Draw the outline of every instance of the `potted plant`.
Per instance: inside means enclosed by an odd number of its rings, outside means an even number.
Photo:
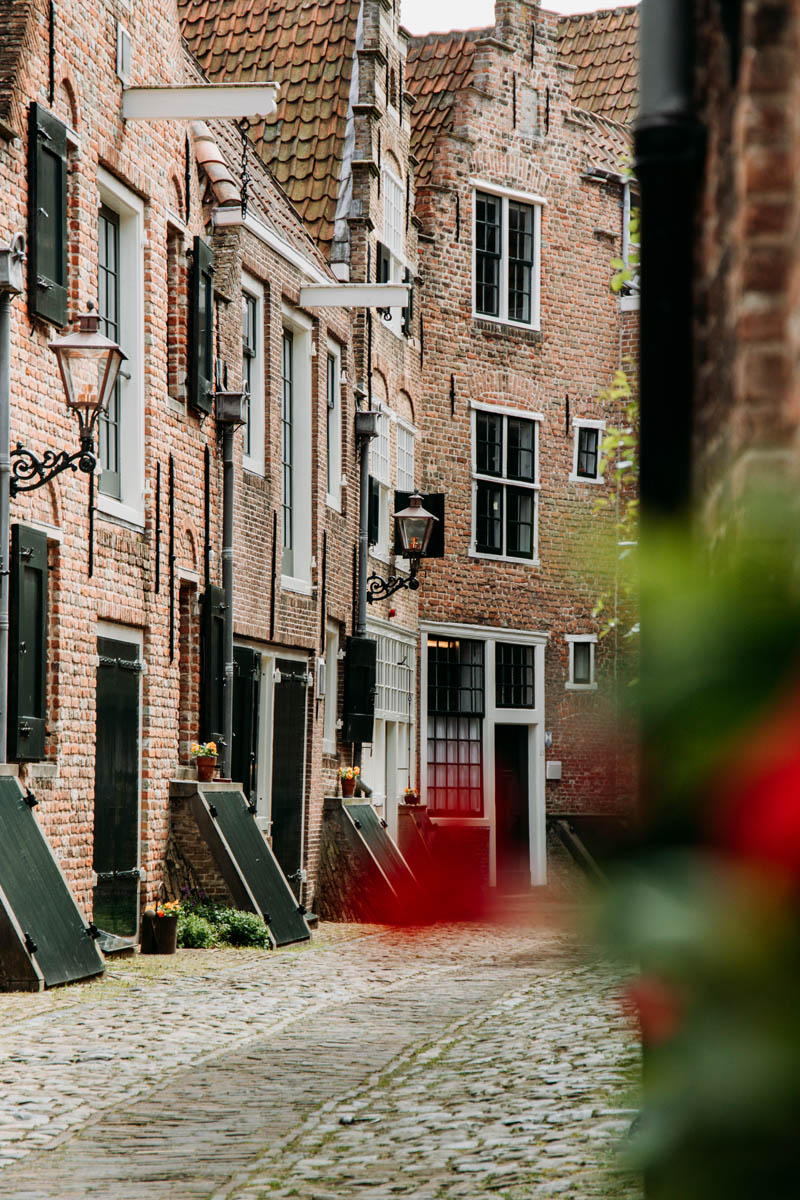
[[[415,787],[409,786],[404,789],[403,799],[405,803],[411,805],[419,804],[420,798],[418,790]]]
[[[342,797],[352,797],[354,794],[356,782],[360,774],[360,768],[357,766],[348,766],[339,768],[339,776],[341,784]]]
[[[191,754],[196,764],[198,781],[207,782],[213,780],[217,765],[217,759],[218,753],[216,743],[211,741],[203,743],[195,742],[191,744]]]
[[[142,915],[141,954],[175,954],[177,949],[178,921],[181,910],[181,903],[178,899],[170,901],[161,901],[148,905]]]

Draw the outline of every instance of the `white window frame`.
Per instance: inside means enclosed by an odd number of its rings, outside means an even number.
[[[337,750],[336,738],[338,682],[339,627],[327,623],[324,660],[325,666],[325,683],[322,754],[335,755]]]
[[[242,469],[263,477],[265,472],[265,457],[264,453],[265,429],[264,350],[264,288],[262,283],[243,271],[241,287],[243,297],[247,296],[255,301],[255,355],[252,361],[252,377],[253,385],[250,395],[250,453],[242,452]]]
[[[98,209],[101,203],[116,213],[119,219],[119,320],[121,348],[127,356],[119,378],[120,418],[119,437],[120,459],[120,498],[116,499],[96,489],[97,511],[106,516],[142,529],[145,523],[144,498],[145,473],[144,458],[144,208],[142,200],[102,167],[97,170]]]
[[[574,635],[565,635],[565,641],[568,645],[569,655],[569,678],[565,685],[565,690],[586,692],[596,690],[598,685],[595,677],[596,661],[596,646],[598,639],[597,634],[578,634]],[[588,644],[590,648],[590,681],[586,683],[578,683],[574,681],[574,644]]]
[[[574,482],[594,485],[604,483],[604,476],[600,473],[602,438],[601,434],[606,428],[606,420],[599,420],[576,418],[572,421],[574,433],[573,460],[572,470],[568,480]],[[597,464],[598,475],[592,477],[578,474],[578,464],[580,433],[580,429],[594,429],[598,431]]]
[[[398,417],[396,423],[396,451],[397,457],[396,486],[398,491],[415,492],[415,446],[417,431],[414,426]]]
[[[327,345],[327,354],[325,367],[326,375],[326,417],[327,421],[326,498],[327,505],[337,511],[341,512],[342,446],[341,366],[342,356],[341,346],[330,339]],[[334,388],[333,405],[328,394],[328,358],[334,359],[332,375]]]
[[[503,187],[478,179],[471,179],[472,195],[472,267],[471,278],[473,319],[482,320],[515,328],[539,331],[541,327],[541,235],[542,211],[547,202],[543,197]],[[528,323],[511,320],[508,316],[508,262],[509,240],[508,207],[509,201],[525,204],[533,208],[533,262],[531,272],[531,319]],[[502,248],[500,258],[499,287],[499,312],[497,316],[477,311],[477,192],[487,193],[501,199],[501,222]]]
[[[543,414],[503,406],[471,402],[471,465],[472,481],[470,557],[491,561],[505,561],[530,566],[539,566],[538,530],[539,498],[541,490],[539,457]],[[534,492],[533,531],[533,554],[531,558],[503,554],[495,554],[476,550],[477,502],[477,485],[480,481],[505,487],[519,487]],[[477,468],[476,418],[477,412],[487,412],[491,414],[536,422],[535,447],[535,482],[531,484],[509,479],[505,476],[507,448],[507,437],[503,436],[503,475],[498,477],[479,474]],[[504,547],[506,539],[505,517],[503,531]]]
[[[389,542],[391,487],[391,431],[393,414],[382,405],[378,417],[378,436],[371,440],[369,450],[369,473],[378,485],[379,491],[379,505],[378,542],[370,547],[370,554],[384,562],[389,562]],[[385,453],[382,452],[385,443]]]
[[[405,257],[405,242],[404,219],[405,197],[402,181],[385,165],[382,169],[382,224],[380,241],[389,255],[390,267],[388,283],[402,283],[407,265]],[[390,307],[390,320],[381,322],[382,327],[388,327],[398,338],[403,336],[402,307]],[[399,198],[396,208],[397,220],[396,224],[390,220],[391,206],[390,197]]]
[[[282,306],[281,347],[284,329],[293,333],[293,417],[292,460],[293,494],[292,498],[293,564],[291,574],[281,571],[281,589],[311,596],[312,546],[312,464],[311,460],[312,426],[311,413],[312,323],[306,316],[286,306]]]

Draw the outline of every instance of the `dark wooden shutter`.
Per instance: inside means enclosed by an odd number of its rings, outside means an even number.
[[[377,672],[377,643],[375,639],[366,637],[350,637],[347,642],[344,677],[344,720],[343,741],[372,743]]]
[[[390,282],[391,270],[391,259],[389,251],[382,243],[377,242],[376,267],[376,283],[385,283]]]
[[[414,312],[414,293],[413,278],[409,269],[405,268],[403,281],[411,285],[409,289],[409,300],[408,305],[403,307],[401,311],[402,319],[402,329],[404,336],[410,337],[412,332],[412,327]]]
[[[60,326],[67,323],[67,162],[66,127],[49,113],[32,102],[29,117],[29,149],[28,170],[29,192],[28,225],[28,304],[30,313]]]
[[[202,604],[201,686],[200,722],[199,739],[203,741],[213,740],[218,743],[223,736],[222,723],[224,672],[224,626],[225,594],[222,588],[211,585],[204,592]]]
[[[190,275],[190,314],[188,395],[191,406],[203,413],[208,413],[213,409],[213,251],[200,237],[195,237],[192,269]]]
[[[240,784],[245,795],[249,800],[256,785],[259,698],[261,666],[261,655],[250,648],[235,646],[234,651],[233,715],[233,743],[231,753],[231,778]]]
[[[46,713],[47,605],[47,540],[45,534],[18,524],[12,526],[8,712],[8,754],[11,761],[34,761],[44,757]]]
[[[425,557],[430,558],[439,558],[445,556],[445,493],[422,495],[422,504],[425,509],[437,518]],[[412,493],[405,491],[395,491],[395,513],[401,511],[409,506]],[[399,549],[400,543],[395,521],[395,547]]]
[[[368,536],[368,545],[377,545],[380,537],[380,484],[370,475],[369,480]]]

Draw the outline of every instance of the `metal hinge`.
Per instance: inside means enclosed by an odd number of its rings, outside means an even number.
[[[106,882],[114,880],[137,879],[141,877],[140,869],[136,866],[135,868],[120,871],[96,872],[97,883]]]

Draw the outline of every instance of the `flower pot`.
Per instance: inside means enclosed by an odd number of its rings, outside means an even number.
[[[351,797],[354,795],[356,782],[355,778],[342,778],[341,783],[342,797]]]
[[[199,756],[195,759],[197,770],[197,775],[198,781],[205,782],[209,782],[213,780],[217,765],[217,758],[214,756]]]
[[[178,914],[160,917],[153,911],[145,911],[142,915],[141,942],[140,949],[142,954],[175,954],[177,950]]]

